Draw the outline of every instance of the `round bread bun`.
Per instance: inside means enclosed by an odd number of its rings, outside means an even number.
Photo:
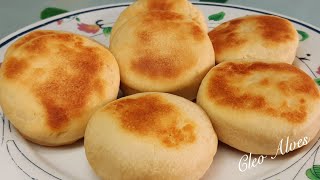
[[[118,62],[120,69],[122,89],[126,95],[133,94],[130,92],[166,92],[182,96],[190,100],[195,99],[201,81],[209,70],[214,66],[214,51],[207,33],[203,30],[199,24],[187,16],[177,13],[169,11],[150,11],[142,16],[136,16],[122,26],[122,28],[118,29],[111,42],[110,49]]]
[[[203,30],[207,32],[207,25],[204,17],[201,11],[190,3],[189,1],[185,0],[160,0],[162,1],[156,0],[138,0],[128,7],[122,12],[113,26],[112,31],[110,37],[110,42],[111,42],[118,29],[132,18],[141,15],[143,16],[145,13],[149,13],[151,11],[169,11],[185,15],[187,16],[199,24],[203,29]]]
[[[108,104],[96,112],[89,121],[84,140],[84,145],[87,158],[91,166],[98,176],[104,179],[109,179],[136,180],[143,179],[184,180],[198,180],[204,175],[212,162],[217,149],[218,140],[210,121],[205,112],[196,104],[181,97],[165,93],[140,93],[119,99]]]
[[[295,58],[299,40],[297,31],[291,22],[285,19],[276,16],[266,15],[252,15],[231,20],[220,25],[208,33],[213,45],[216,55],[216,62],[219,63],[226,61],[249,61],[274,62],[280,62],[292,64]]]
[[[85,37],[65,32],[55,32],[53,31],[49,34],[36,37],[33,35],[45,33],[41,31],[35,31],[30,33],[27,37],[33,37],[19,47],[15,48],[5,58],[0,70],[0,103],[4,113],[10,121],[24,137],[38,144],[49,146],[55,146],[69,144],[83,137],[87,123],[93,112],[100,107],[112,100],[116,99],[119,88],[120,80],[119,69],[116,61],[111,53],[103,46]]]
[[[206,111],[210,118],[217,133],[219,140],[239,150],[250,153],[255,154],[275,155],[280,153],[279,147],[281,147],[282,151],[286,150],[286,141],[289,136],[288,143],[297,143],[305,138],[309,141],[315,137],[320,127],[319,115],[320,113],[320,96],[317,86],[311,78],[301,70],[293,66],[286,63],[243,62],[224,62],[211,69],[203,81],[200,87],[197,98],[197,103]],[[282,146],[279,145],[282,140]],[[298,148],[296,144],[294,149]]]

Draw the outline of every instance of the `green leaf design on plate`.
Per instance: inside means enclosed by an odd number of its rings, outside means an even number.
[[[77,16],[76,19],[76,21],[80,22],[80,20]]]
[[[111,33],[112,27],[106,27],[104,28],[103,29],[103,33],[106,37],[107,36]]]
[[[320,165],[313,165],[313,171],[318,178],[320,178]],[[320,80],[319,78],[318,80]],[[318,83],[318,82],[317,81],[317,83]]]
[[[201,1],[206,2],[213,2],[224,3],[228,1],[229,0],[200,0],[201,3]]]
[[[309,38],[309,34],[306,33],[306,32],[299,30],[296,31],[300,34],[301,38],[300,41],[304,41]]]
[[[320,179],[315,173],[313,170],[313,168],[309,168],[306,172],[306,176],[311,180],[320,180]]]
[[[208,17],[209,20],[219,21],[223,19],[225,15],[225,12],[218,12],[220,13],[213,14]]]
[[[317,78],[313,80],[316,82],[320,87],[320,78]],[[318,164],[317,166],[319,166]],[[319,174],[320,174],[320,173],[319,172]],[[320,177],[320,176],[319,175],[319,177]]]
[[[64,13],[68,12],[68,11],[63,9],[51,7],[49,7],[43,10],[42,11],[40,15],[40,18],[43,19],[44,19],[54,16]]]

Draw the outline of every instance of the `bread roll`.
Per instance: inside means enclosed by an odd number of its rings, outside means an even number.
[[[292,64],[295,58],[299,40],[297,31],[291,22],[285,19],[276,16],[266,15],[251,15],[232,20],[224,23],[215,28],[208,33],[213,45],[216,55],[216,62],[219,63],[227,61],[249,61],[274,62],[282,62]]]
[[[116,61],[111,53],[103,46],[85,37],[65,32],[45,31],[34,31],[18,41],[16,45],[28,38],[27,41],[12,49],[12,51],[8,52],[1,67],[0,76],[0,103],[4,113],[10,121],[24,137],[38,144],[50,146],[55,146],[69,144],[83,137],[86,126],[90,116],[95,110],[110,101],[116,99],[119,88],[120,78],[118,66]]]
[[[224,62],[211,69],[203,81],[200,87],[197,98],[197,103],[206,111],[210,118],[217,133],[219,140],[235,148],[248,153],[269,155],[280,154],[279,145],[282,139],[281,150],[285,152],[287,138],[289,137],[288,143],[292,148],[295,141],[295,148],[291,149],[297,149],[297,143],[305,138],[309,141],[315,137],[319,129],[320,125],[319,117],[320,111],[320,97],[318,89],[315,83],[309,76],[299,69],[291,65],[283,63],[243,62]]]
[[[201,178],[209,167],[217,150],[217,138],[210,121],[205,112],[194,103],[178,96],[164,93],[140,93],[119,99],[108,104],[99,110],[93,115],[88,124],[85,135],[84,143],[86,156],[91,166],[98,176],[103,179],[134,180],[146,179],[181,180],[195,180]]]
[[[164,7],[159,10],[147,9],[143,10],[146,6],[141,6],[141,12],[125,22],[118,28],[114,28],[110,48],[119,64],[122,84],[121,88],[127,96],[135,92],[167,92],[181,96],[190,99],[195,99],[199,85],[205,75],[214,64],[214,53],[212,45],[206,32],[202,26],[189,15],[183,14],[179,12],[166,10],[167,6],[174,7],[175,3],[181,3],[185,1],[178,1],[168,0],[163,2],[150,0],[151,1],[138,1],[135,3],[152,3],[152,7]],[[123,18],[129,16],[122,15],[116,23],[121,23]],[[135,4],[129,7],[134,8]],[[129,8],[128,13],[132,11]]]

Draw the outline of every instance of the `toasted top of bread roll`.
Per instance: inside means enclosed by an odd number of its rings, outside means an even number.
[[[1,67],[0,76],[0,104],[5,114],[16,128],[28,139],[39,144],[51,146],[61,145],[71,143],[82,137],[88,120],[92,113],[98,108],[104,104],[116,98],[118,91],[120,78],[118,66],[112,54],[103,46],[85,37],[71,33],[61,32],[35,31],[20,40],[15,44],[18,46],[8,53]],[[23,43],[18,47],[19,43],[28,40]]]
[[[112,42],[114,36],[120,27],[126,23],[133,18],[141,15],[143,16],[151,11],[168,11],[178,13],[184,15],[198,23],[204,30],[205,31],[207,31],[207,26],[205,20],[205,19],[199,9],[192,5],[189,1],[185,0],[160,0],[162,1],[156,0],[137,0],[137,1],[124,10],[120,15],[114,25],[111,33],[110,40]]]
[[[216,54],[216,60],[218,64],[225,61],[244,61],[242,60],[250,61],[252,60],[266,62],[283,62],[291,64],[294,61],[299,40],[298,38],[298,34],[292,23],[286,19],[275,16],[267,15],[250,15],[228,21],[220,25],[209,32],[209,36],[213,44]]]
[[[24,44],[32,40],[41,36],[46,35],[57,33],[59,33],[58,32],[50,30],[37,30],[39,31],[35,31],[24,36],[23,36],[15,41],[10,45],[6,51],[5,56],[5,57],[7,56],[13,51],[17,49]]]
[[[226,62],[218,65],[211,70],[204,79],[201,85],[198,93],[197,102],[209,115],[220,140],[231,146],[243,151],[258,154],[275,154],[278,148],[279,142],[283,139],[290,137],[291,141],[297,141],[306,137],[310,139],[314,138],[320,127],[319,117],[320,113],[320,97],[318,88],[312,79],[305,73],[301,70],[291,65],[283,63],[243,62]]]
[[[141,16],[137,16],[125,24],[126,27],[118,30],[113,39],[110,45],[110,49],[118,61],[121,73],[121,81],[127,86],[140,92],[151,91],[157,91],[174,93],[182,89],[193,88],[197,90],[202,79],[212,66],[214,66],[214,52],[210,40],[205,31],[195,22],[184,15],[175,12],[157,11],[153,11]],[[189,99],[194,99],[196,95],[196,91],[188,96],[181,95]]]
[[[218,141],[209,119],[203,110],[190,101],[175,95],[164,93],[141,93],[119,99],[108,104],[94,114],[90,120],[85,135],[85,148],[88,161],[97,174],[104,179],[197,179],[201,178],[209,167],[212,161],[216,151]]]

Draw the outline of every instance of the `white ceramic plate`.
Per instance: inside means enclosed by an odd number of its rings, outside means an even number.
[[[39,179],[43,180],[50,179],[60,179],[67,180],[71,179],[80,180],[98,179],[90,168],[84,153],[83,142],[79,141],[75,144],[69,146],[54,148],[49,148],[36,145],[24,140],[10,124],[1,112],[0,131],[0,179]],[[260,164],[255,167],[252,166],[253,159],[260,156],[252,156],[250,164],[245,154],[220,143],[218,150],[212,165],[205,175],[203,179],[282,179],[320,179],[320,156],[318,152],[320,144],[318,138],[301,149],[284,156],[277,156],[274,160],[269,156]],[[31,31],[39,29],[64,30],[88,36],[108,46],[110,30],[120,12],[128,6],[128,3],[96,7],[72,12],[58,16],[33,24],[18,31],[6,37],[0,41],[0,59],[2,59],[7,48],[13,42],[19,37]],[[282,16],[292,21],[299,32],[301,40],[294,64],[305,71],[314,79],[319,82],[320,70],[320,51],[318,50],[320,46],[320,30],[310,25],[288,17]],[[208,21],[209,30],[225,21],[238,17],[253,14],[275,14],[270,12],[238,6],[220,4],[202,3],[196,2],[195,5],[201,9]]]

